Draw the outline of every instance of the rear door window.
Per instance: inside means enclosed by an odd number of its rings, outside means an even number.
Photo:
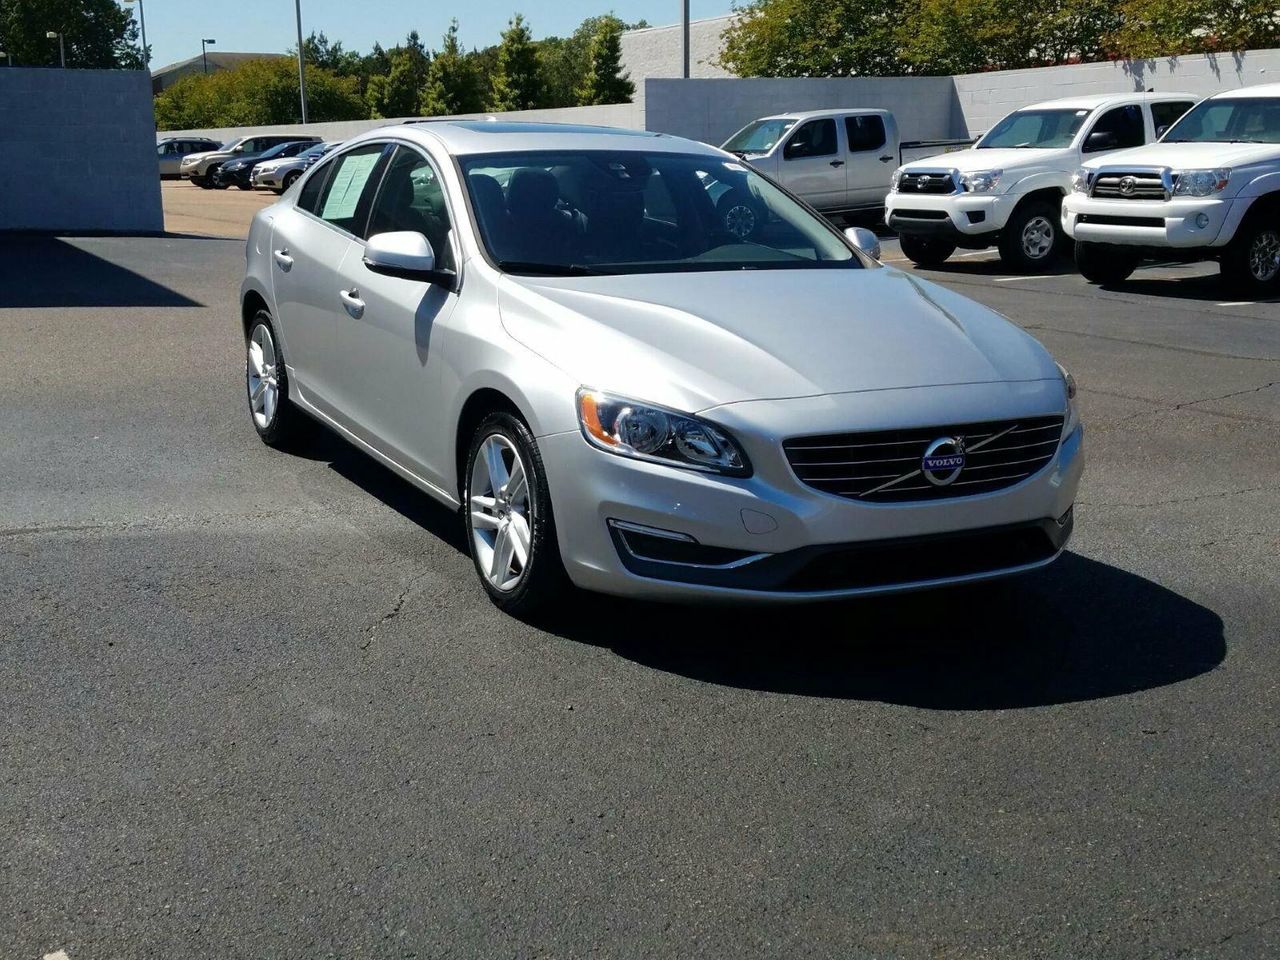
[[[1157,136],[1161,135],[1165,129],[1172,126],[1182,115],[1194,105],[1192,101],[1171,101],[1152,103],[1151,108],[1154,129]]]
[[[362,235],[382,158],[386,147],[386,143],[371,143],[352,150],[327,165],[330,169],[315,201],[314,213],[322,219],[347,232],[357,236]]]
[[[885,128],[882,116],[871,114],[845,117],[845,123],[849,152],[858,152],[878,149],[884,145],[886,140]]]

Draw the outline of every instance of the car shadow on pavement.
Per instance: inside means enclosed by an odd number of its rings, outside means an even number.
[[[0,238],[0,308],[89,307],[197,307],[201,304],[178,292],[66,241],[48,236],[16,236]]]
[[[1018,578],[981,585],[819,606],[754,607],[668,607],[594,596],[584,597],[543,627],[568,638],[605,647],[638,664],[705,682],[746,689],[805,696],[868,700],[942,710],[980,710],[1026,708],[1112,697],[1180,682],[1210,671],[1226,658],[1223,622],[1214,612],[1142,577],[1075,554],[1066,554],[1050,568]]]

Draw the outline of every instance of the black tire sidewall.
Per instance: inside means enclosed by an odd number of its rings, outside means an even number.
[[[1016,209],[1000,235],[999,250],[1003,262],[1012,269],[1024,273],[1042,272],[1050,268],[1062,251],[1064,234],[1060,219],[1060,208],[1055,209],[1047,203],[1038,201],[1026,204]],[[1040,215],[1047,220],[1053,232],[1053,240],[1049,251],[1042,258],[1034,259],[1027,256],[1023,250],[1022,233],[1028,223]]]
[[[924,267],[932,267],[941,265],[954,253],[957,247],[955,243],[944,238],[927,236],[916,234],[899,234],[899,245],[904,255],[916,265]]]
[[[561,560],[544,465],[537,443],[527,425],[519,418],[508,412],[497,412],[486,416],[473,433],[465,462],[462,486],[466,541],[478,579],[493,602],[506,612],[521,615],[545,608],[551,600],[562,593],[567,581]],[[523,462],[529,489],[530,548],[524,574],[519,584],[510,591],[501,591],[492,585],[481,568],[474,547],[470,503],[472,495],[471,482],[475,461],[484,440],[495,434],[502,436],[516,448]]]
[[[293,429],[292,407],[288,398],[289,386],[282,347],[270,315],[266,310],[259,310],[248,326],[245,339],[245,377],[246,399],[251,423],[261,439],[270,446],[278,446],[290,439]],[[265,326],[270,334],[276,357],[278,395],[275,415],[265,428],[259,426],[253,415],[252,401],[248,383],[249,365],[249,347],[253,332],[260,325]]]
[[[1087,281],[1097,284],[1113,284],[1123,282],[1133,273],[1141,259],[1139,254],[1114,245],[1092,242],[1076,241],[1074,252],[1074,261],[1078,270]]]
[[[1231,243],[1222,259],[1222,276],[1235,289],[1254,296],[1270,293],[1280,288],[1280,273],[1269,280],[1259,280],[1253,274],[1249,263],[1251,246],[1260,234],[1269,230],[1280,230],[1280,226],[1256,215],[1246,220]]]
[[[301,173],[297,172],[293,172],[285,176],[282,186],[281,192],[287,191],[291,187],[294,185],[301,176]]]

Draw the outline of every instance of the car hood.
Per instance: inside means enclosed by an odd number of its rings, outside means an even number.
[[[1280,157],[1280,144],[1233,143],[1156,143],[1114,153],[1092,160],[1085,165],[1091,169],[1104,166],[1131,165],[1170,167],[1174,169],[1232,167],[1273,160]]]
[[[182,157],[182,161],[189,161],[196,162],[222,153],[222,151],[204,151],[200,152],[188,154]]]
[[[946,169],[955,169],[962,173],[970,173],[995,169],[1001,169],[1006,171],[1045,166],[1052,167],[1074,167],[1074,153],[1069,149],[968,149],[948,153],[908,163],[904,166],[907,171]]]
[[[502,323],[511,336],[585,385],[693,412],[723,403],[934,385],[1042,380],[1060,376],[1051,358],[1037,341],[991,310],[929,282],[892,268],[673,273],[571,278],[504,277],[499,296]]]

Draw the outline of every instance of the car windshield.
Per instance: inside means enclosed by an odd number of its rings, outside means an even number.
[[[1054,109],[1017,111],[1003,118],[975,145],[975,149],[1013,148],[1018,149],[1052,149],[1068,147],[1092,111],[1082,109]]]
[[[287,153],[294,143],[283,143],[269,149],[264,152],[260,155],[259,159],[266,160],[275,158]]]
[[[299,156],[300,159],[317,159],[323,156],[330,148],[326,145],[322,144],[303,151]]]
[[[727,158],[638,151],[558,151],[469,156],[461,162],[483,242],[495,264],[509,273],[532,275],[574,275],[812,268],[859,268],[863,264],[836,230],[744,164]]]
[[[1165,135],[1162,142],[1241,142],[1280,143],[1280,98],[1232,98],[1217,100],[1205,100],[1186,113]]]
[[[740,154],[756,154],[767,153],[796,122],[794,119],[765,119],[754,121],[732,136],[721,148],[727,151]]]
[[[225,142],[216,149],[219,151],[230,151],[248,140],[250,138],[239,138]]]

